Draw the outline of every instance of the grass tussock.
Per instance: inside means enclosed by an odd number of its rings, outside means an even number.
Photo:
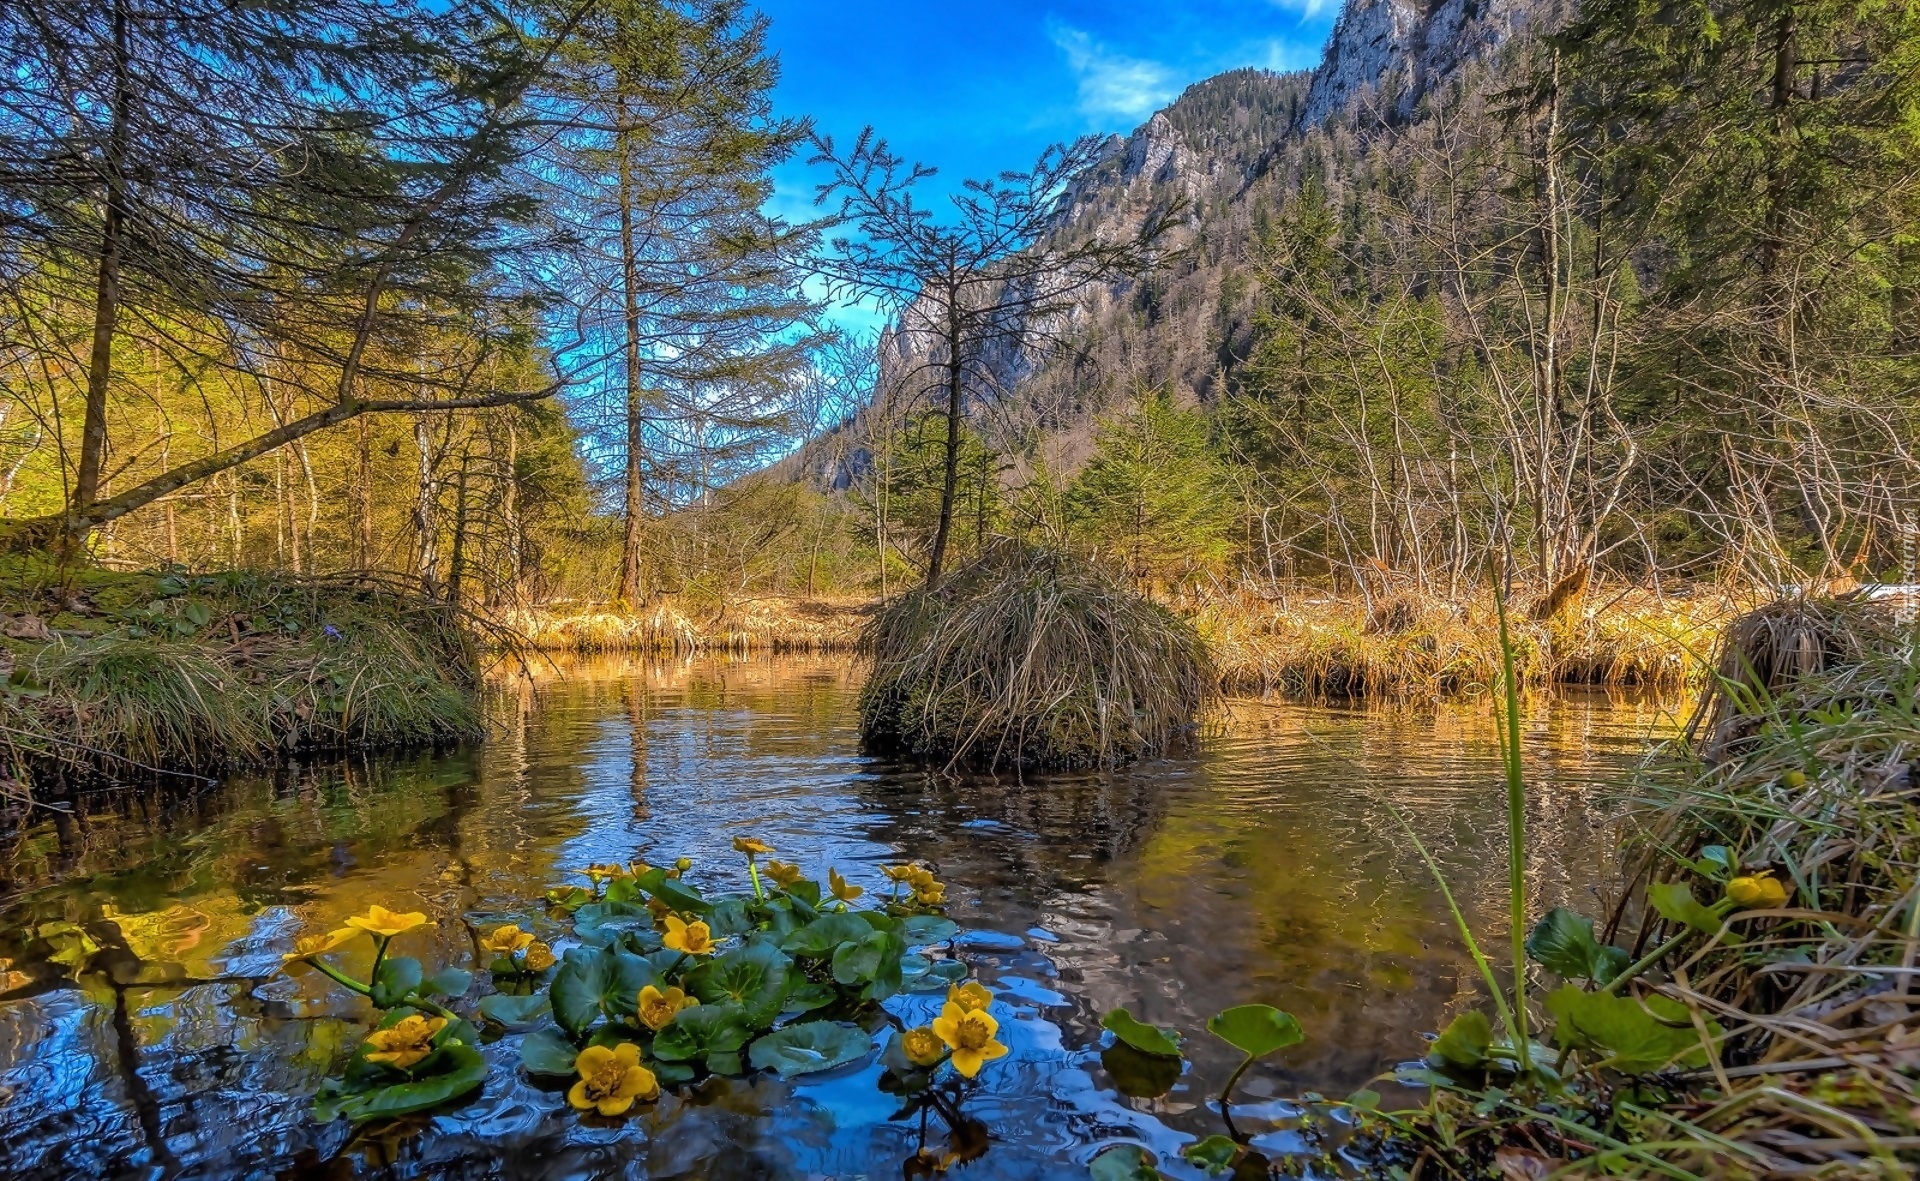
[[[257,762],[277,753],[427,743],[474,734],[478,728],[475,643],[457,611],[395,587],[348,579],[307,579],[242,572],[213,575],[87,571],[65,575],[44,566],[12,562],[0,575],[0,773],[15,796],[78,776],[119,776]]]
[[[856,647],[861,627],[871,609],[867,603],[768,598],[736,601],[706,611],[669,599],[639,613],[600,608],[547,607],[503,613],[497,622],[520,635],[531,648],[544,652],[673,654],[730,653],[816,654],[851,651]]]
[[[1404,592],[1371,600],[1297,596],[1283,602],[1240,590],[1210,594],[1179,605],[1214,650],[1223,693],[1254,695],[1277,693],[1333,699],[1392,699],[1448,696],[1496,683],[1501,673],[1501,646],[1492,596],[1454,603]],[[1633,686],[1673,692],[1700,681],[1719,631],[1740,607],[1734,599],[1714,593],[1666,598],[1645,590],[1629,590],[1527,614],[1512,621],[1515,671],[1522,682]]]
[[[875,615],[861,639],[873,667],[861,699],[861,734],[870,744],[918,758],[971,766],[1078,767],[1124,762],[1165,748],[1188,731],[1217,682],[1205,645],[1189,623],[1123,586],[1103,569],[1054,551],[1005,543],[935,583],[900,596]]]

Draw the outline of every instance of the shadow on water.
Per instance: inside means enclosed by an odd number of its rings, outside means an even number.
[[[546,920],[527,904],[589,861],[693,857],[698,874],[733,872],[732,835],[750,831],[817,874],[830,862],[879,891],[879,864],[912,855],[934,862],[947,883],[964,955],[997,994],[1010,1056],[990,1066],[963,1107],[989,1147],[969,1171],[996,1179],[1072,1175],[1103,1143],[1132,1138],[1167,1152],[1220,1126],[1205,1104],[1237,1056],[1201,1032],[1207,1014],[1255,1000],[1297,1013],[1310,1040],[1249,1073],[1235,1117],[1269,1153],[1299,1148],[1285,1095],[1350,1092],[1394,1064],[1470,997],[1475,980],[1436,891],[1392,819],[1398,807],[1438,852],[1479,929],[1497,938],[1505,911],[1503,814],[1494,731],[1482,706],[1398,712],[1239,703],[1192,754],[1106,775],[953,778],[861,756],[853,729],[856,675],[838,660],[772,662],[598,663],[497,690],[493,738],[472,751],[289,768],[185,796],[104,795],[11,839],[0,872],[0,1173],[9,1177],[833,1177],[918,1175],[919,1117],[900,1120],[872,1062],[795,1085],[764,1076],[692,1087],[623,1123],[583,1120],[516,1071],[512,1038],[485,1048],[495,1066],[483,1095],[461,1108],[360,1135],[307,1120],[308,1098],[365,1033],[370,1010],[313,975],[275,974],[294,938],[374,902],[424,909],[437,921],[410,950],[437,962],[472,962],[471,922]],[[1580,697],[1547,705],[1534,715],[1533,855],[1544,907],[1603,888],[1609,796],[1598,786],[1673,728],[1671,708]],[[1116,1004],[1188,1032],[1193,1065],[1164,1098],[1132,1098],[1102,1063],[1099,1015]],[[888,1003],[900,1021],[927,1020],[938,998],[906,996]],[[927,1144],[933,1155],[979,1147],[947,1142],[936,1119]]]

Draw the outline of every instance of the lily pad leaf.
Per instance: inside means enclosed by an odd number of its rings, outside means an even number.
[[[782,949],[790,954],[817,957],[829,956],[844,943],[857,943],[872,934],[874,929],[854,914],[842,912],[833,912],[821,916],[788,935],[782,943]]]
[[[944,916],[926,914],[905,917],[898,928],[907,946],[915,947],[947,942],[959,933],[959,925]]]
[[[563,1030],[575,1036],[582,1034],[600,1017],[602,1000],[609,986],[610,958],[596,949],[576,948],[567,951],[549,989],[553,1016]]]
[[[522,996],[496,993],[482,998],[478,1006],[481,1016],[510,1030],[527,1029],[537,1024],[550,1013],[550,1000],[545,992]]]
[[[742,1009],[750,1025],[769,1026],[782,1010],[788,988],[791,959],[770,944],[756,942],[732,949],[710,960],[688,975],[688,988],[704,1004],[734,1003]]]
[[[473,975],[470,971],[456,967],[444,968],[425,980],[422,986],[423,994],[457,998],[465,995],[471,984]]]
[[[859,1027],[826,1021],[811,1021],[788,1026],[770,1033],[754,1042],[749,1053],[749,1060],[755,1068],[774,1070],[784,1078],[831,1069],[864,1057],[872,1048],[871,1036]]]
[[[1179,1032],[1170,1027],[1156,1027],[1140,1021],[1132,1016],[1127,1008],[1119,1007],[1107,1013],[1101,1020],[1102,1027],[1113,1033],[1119,1041],[1145,1054],[1176,1058],[1181,1056]]]
[[[314,1102],[313,1118],[324,1123],[343,1116],[355,1123],[392,1118],[431,1109],[480,1089],[487,1076],[487,1063],[472,1046],[450,1043],[421,1064],[419,1070],[433,1069],[433,1073],[402,1082],[359,1092],[343,1091],[339,1082],[329,1081]]]
[[[1705,1049],[1684,1005],[1663,997],[1650,997],[1645,1001],[1567,986],[1546,996],[1546,1005],[1556,1019],[1555,1038],[1562,1047],[1603,1052],[1610,1065],[1626,1074],[1649,1073],[1676,1063],[1688,1066],[1705,1064]],[[1717,1038],[1722,1032],[1716,1023],[1707,1022],[1708,1035]]]
[[[374,1005],[387,1009],[400,1005],[410,993],[422,985],[423,971],[419,960],[409,957],[389,957],[382,960],[377,974],[371,985],[370,998]]]
[[[1717,935],[1722,925],[1722,920],[1713,911],[1696,900],[1690,887],[1684,883],[1655,883],[1647,888],[1648,901],[1662,917],[1706,935]]]
[[[1536,926],[1526,941],[1526,951],[1536,962],[1568,979],[1591,979],[1603,986],[1618,975],[1631,962],[1628,953],[1618,947],[1600,944],[1595,937],[1592,920],[1568,908],[1558,907],[1549,912]]]
[[[1210,1032],[1249,1056],[1256,1059],[1304,1040],[1305,1035],[1295,1018],[1285,1012],[1264,1004],[1248,1004],[1225,1009],[1208,1020],[1207,1027]]]
[[[1239,1145],[1228,1136],[1215,1134],[1182,1149],[1182,1155],[1187,1162],[1211,1175],[1218,1175],[1229,1170],[1240,1153]]]
[[[1485,1066],[1493,1040],[1490,1022],[1484,1013],[1478,1010],[1469,1010],[1456,1016],[1433,1044],[1429,1056],[1437,1064],[1472,1070]]]
[[[1103,1151],[1092,1160],[1089,1170],[1092,1181],[1160,1181],[1162,1176],[1157,1167],[1157,1158],[1145,1148],[1132,1144],[1120,1144]]]
[[[745,1046],[753,1031],[742,1010],[736,1004],[703,1004],[682,1010],[656,1037],[653,1044],[654,1056],[664,1061],[695,1062],[715,1054],[736,1053]]]
[[[528,1033],[521,1041],[519,1052],[522,1065],[530,1075],[569,1076],[575,1074],[575,1063],[579,1050],[552,1028],[541,1028]]]
[[[1181,1057],[1143,1052],[1124,1042],[1117,1042],[1101,1051],[1101,1064],[1123,1095],[1140,1098],[1155,1098],[1167,1094],[1178,1081],[1182,1070]]]

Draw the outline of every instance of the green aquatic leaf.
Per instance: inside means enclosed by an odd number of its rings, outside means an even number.
[[[1162,1176],[1157,1167],[1157,1157],[1146,1149],[1134,1144],[1120,1144],[1104,1150],[1092,1160],[1089,1170],[1092,1181],[1161,1181]]]
[[[521,1041],[519,1049],[521,1063],[530,1075],[569,1076],[575,1073],[575,1061],[580,1050],[553,1028],[540,1028],[526,1034]]]
[[[385,1009],[390,1009],[402,1004],[406,997],[423,984],[423,971],[419,960],[409,957],[387,957],[381,961],[377,974],[371,984],[370,999],[375,1006]]]
[[[1240,1154],[1240,1146],[1226,1135],[1214,1134],[1194,1144],[1186,1146],[1182,1151],[1183,1158],[1189,1163],[1211,1175],[1218,1175],[1229,1170]]]
[[[1723,881],[1732,876],[1736,868],[1736,858],[1728,847],[1720,845],[1710,845],[1700,849],[1700,857],[1694,862],[1694,868],[1703,875],[1717,881]]]
[[[1122,1095],[1140,1098],[1156,1098],[1168,1093],[1180,1078],[1183,1062],[1182,1057],[1144,1052],[1123,1041],[1117,1041],[1101,1051],[1101,1064]]]
[[[1207,1027],[1210,1032],[1251,1057],[1257,1059],[1304,1040],[1304,1033],[1295,1018],[1285,1012],[1264,1004],[1248,1004],[1225,1009],[1208,1020]]]
[[[749,896],[736,896],[717,900],[705,917],[715,938],[746,934],[759,928],[759,923],[753,912],[756,901]]]
[[[1171,1027],[1157,1027],[1144,1023],[1133,1017],[1126,1007],[1118,1007],[1107,1013],[1101,1020],[1101,1026],[1114,1034],[1122,1042],[1145,1054],[1176,1058],[1181,1057],[1181,1035]]]
[[[426,979],[421,986],[421,994],[425,996],[436,996],[458,998],[465,995],[472,983],[472,972],[456,967],[446,967]]]
[[[845,986],[868,985],[879,979],[890,963],[896,982],[899,978],[899,960],[901,956],[895,936],[888,932],[871,931],[858,942],[841,944],[832,957],[832,973],[836,982]]]
[[[644,906],[636,903],[603,900],[585,904],[576,910],[573,917],[576,935],[585,943],[595,946],[607,946],[625,934],[652,930],[652,917]]]
[[[566,952],[549,989],[552,1014],[562,1029],[575,1036],[582,1034],[601,1016],[602,998],[607,989],[610,964],[605,954],[595,948],[573,948]]]
[[[754,1068],[774,1070],[784,1078],[831,1069],[864,1057],[872,1048],[871,1036],[857,1027],[836,1022],[810,1021],[780,1028],[754,1041],[749,1052],[749,1059]]]
[[[745,1046],[754,1031],[740,1007],[730,1004],[703,1004],[680,1011],[670,1023],[655,1036],[653,1054],[663,1061],[688,1062],[700,1061],[716,1054],[736,1053]]]
[[[1486,1065],[1493,1038],[1490,1022],[1484,1013],[1478,1010],[1469,1010],[1456,1016],[1432,1045],[1428,1059],[1438,1064],[1476,1071]]]
[[[905,943],[911,948],[946,942],[954,938],[959,932],[958,924],[943,916],[927,914],[907,916],[900,922],[899,929]]]
[[[1628,953],[1618,947],[1600,944],[1596,939],[1592,920],[1566,907],[1557,907],[1548,913],[1531,932],[1525,944],[1529,956],[1545,967],[1569,979],[1591,979],[1604,986],[1631,962]]]
[[[729,950],[701,965],[687,976],[687,988],[705,1004],[731,1003],[738,1005],[751,1025],[761,1028],[771,1025],[781,1012],[789,985],[790,958],[769,943],[753,942]]]
[[[667,877],[663,869],[655,867],[635,879],[640,889],[680,913],[706,915],[712,908],[712,904],[697,891],[677,879]]]
[[[781,945],[782,949],[790,954],[814,957],[831,956],[842,944],[859,942],[872,935],[875,929],[852,913],[833,912],[821,916],[785,937]]]
[[[1722,925],[1722,918],[1696,900],[1690,887],[1684,883],[1655,883],[1647,888],[1647,898],[1656,911],[1669,921],[1682,924],[1698,932],[1711,936],[1718,933]]]
[[[1687,1066],[1704,1065],[1706,1056],[1701,1040],[1684,1005],[1660,996],[1650,997],[1645,1001],[1567,986],[1548,995],[1544,1002],[1556,1019],[1555,1037],[1560,1047],[1603,1052],[1613,1067],[1627,1074],[1648,1073],[1676,1063]],[[1709,1036],[1718,1038],[1722,1031],[1716,1023],[1707,1022]]]
[[[527,1029],[539,1023],[551,1013],[550,999],[544,991],[524,996],[496,993],[482,998],[477,1006],[481,1016],[510,1030]]]
[[[343,1116],[355,1123],[399,1117],[433,1108],[481,1089],[487,1075],[487,1063],[471,1045],[449,1043],[420,1064],[411,1080],[360,1091],[349,1091],[334,1079],[324,1085],[313,1106],[313,1118],[324,1123]]]

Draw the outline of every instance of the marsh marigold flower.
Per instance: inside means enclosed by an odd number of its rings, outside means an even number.
[[[882,866],[881,870],[888,879],[897,883],[909,882],[916,871],[916,867],[908,864],[893,866]]]
[[[997,1020],[983,1008],[970,1010],[951,1002],[944,1006],[941,1016],[932,1023],[931,1029],[951,1049],[954,1068],[965,1077],[975,1077],[985,1062],[1008,1054],[1008,1048],[996,1040]]]
[[[751,856],[771,854],[774,850],[772,846],[753,838],[743,837],[735,837],[732,841],[732,847],[737,851]]]
[[[1787,903],[1789,895],[1784,885],[1768,873],[1758,875],[1735,877],[1726,885],[1726,897],[1743,909],[1771,909],[1781,907]]]
[[[282,969],[288,969],[297,964],[304,963],[321,954],[335,950],[359,936],[359,930],[348,926],[323,934],[304,936],[297,940],[293,951],[282,955]]]
[[[350,917],[345,920],[346,926],[366,931],[377,936],[391,938],[429,923],[425,914],[420,912],[393,912],[380,905],[371,905],[366,914]]]
[[[835,868],[829,868],[828,881],[830,895],[834,898],[849,903],[857,899],[865,893],[864,887],[849,884]]]
[[[400,1070],[407,1070],[433,1052],[432,1041],[448,1023],[445,1018],[410,1014],[386,1029],[377,1030],[368,1035],[367,1043],[373,1050],[364,1055],[367,1061],[388,1065]]]
[[[929,886],[915,888],[914,901],[920,905],[929,906],[935,906],[944,904],[944,884],[936,882]]]
[[[993,997],[991,992],[977,981],[969,981],[963,984],[951,986],[946,998],[946,1004],[956,1005],[964,1011],[984,1010],[991,1004]]]
[[[709,925],[704,922],[688,923],[677,915],[668,915],[665,920],[667,930],[662,937],[663,944],[666,948],[692,955],[706,955],[712,953],[715,947]]]
[[[768,877],[783,889],[790,888],[802,878],[801,870],[798,865],[773,860],[769,860],[766,867]]]
[[[550,968],[557,962],[550,946],[544,942],[534,941],[526,948],[521,961],[526,971],[533,973],[543,972]]]
[[[907,1030],[902,1036],[902,1050],[907,1060],[915,1066],[925,1068],[937,1065],[946,1054],[946,1045],[931,1027],[922,1026]]]
[[[677,986],[671,987],[663,991],[650,984],[643,987],[638,995],[637,1011],[642,1023],[657,1033],[671,1022],[680,1011],[700,1004],[697,998],[686,995],[683,989]]]
[[[481,942],[482,949],[498,954],[510,956],[526,949],[535,941],[533,935],[523,931],[516,925],[509,924],[498,927],[486,935]]]
[[[602,1116],[616,1116],[626,1113],[637,1099],[652,1100],[659,1096],[659,1088],[655,1075],[640,1063],[640,1049],[632,1043],[622,1043],[610,1049],[603,1046],[590,1046],[577,1056],[575,1066],[580,1078],[568,1092],[569,1103],[578,1110],[597,1110]]]
[[[917,891],[935,890],[939,885],[932,871],[922,866],[908,866],[907,883]]]

